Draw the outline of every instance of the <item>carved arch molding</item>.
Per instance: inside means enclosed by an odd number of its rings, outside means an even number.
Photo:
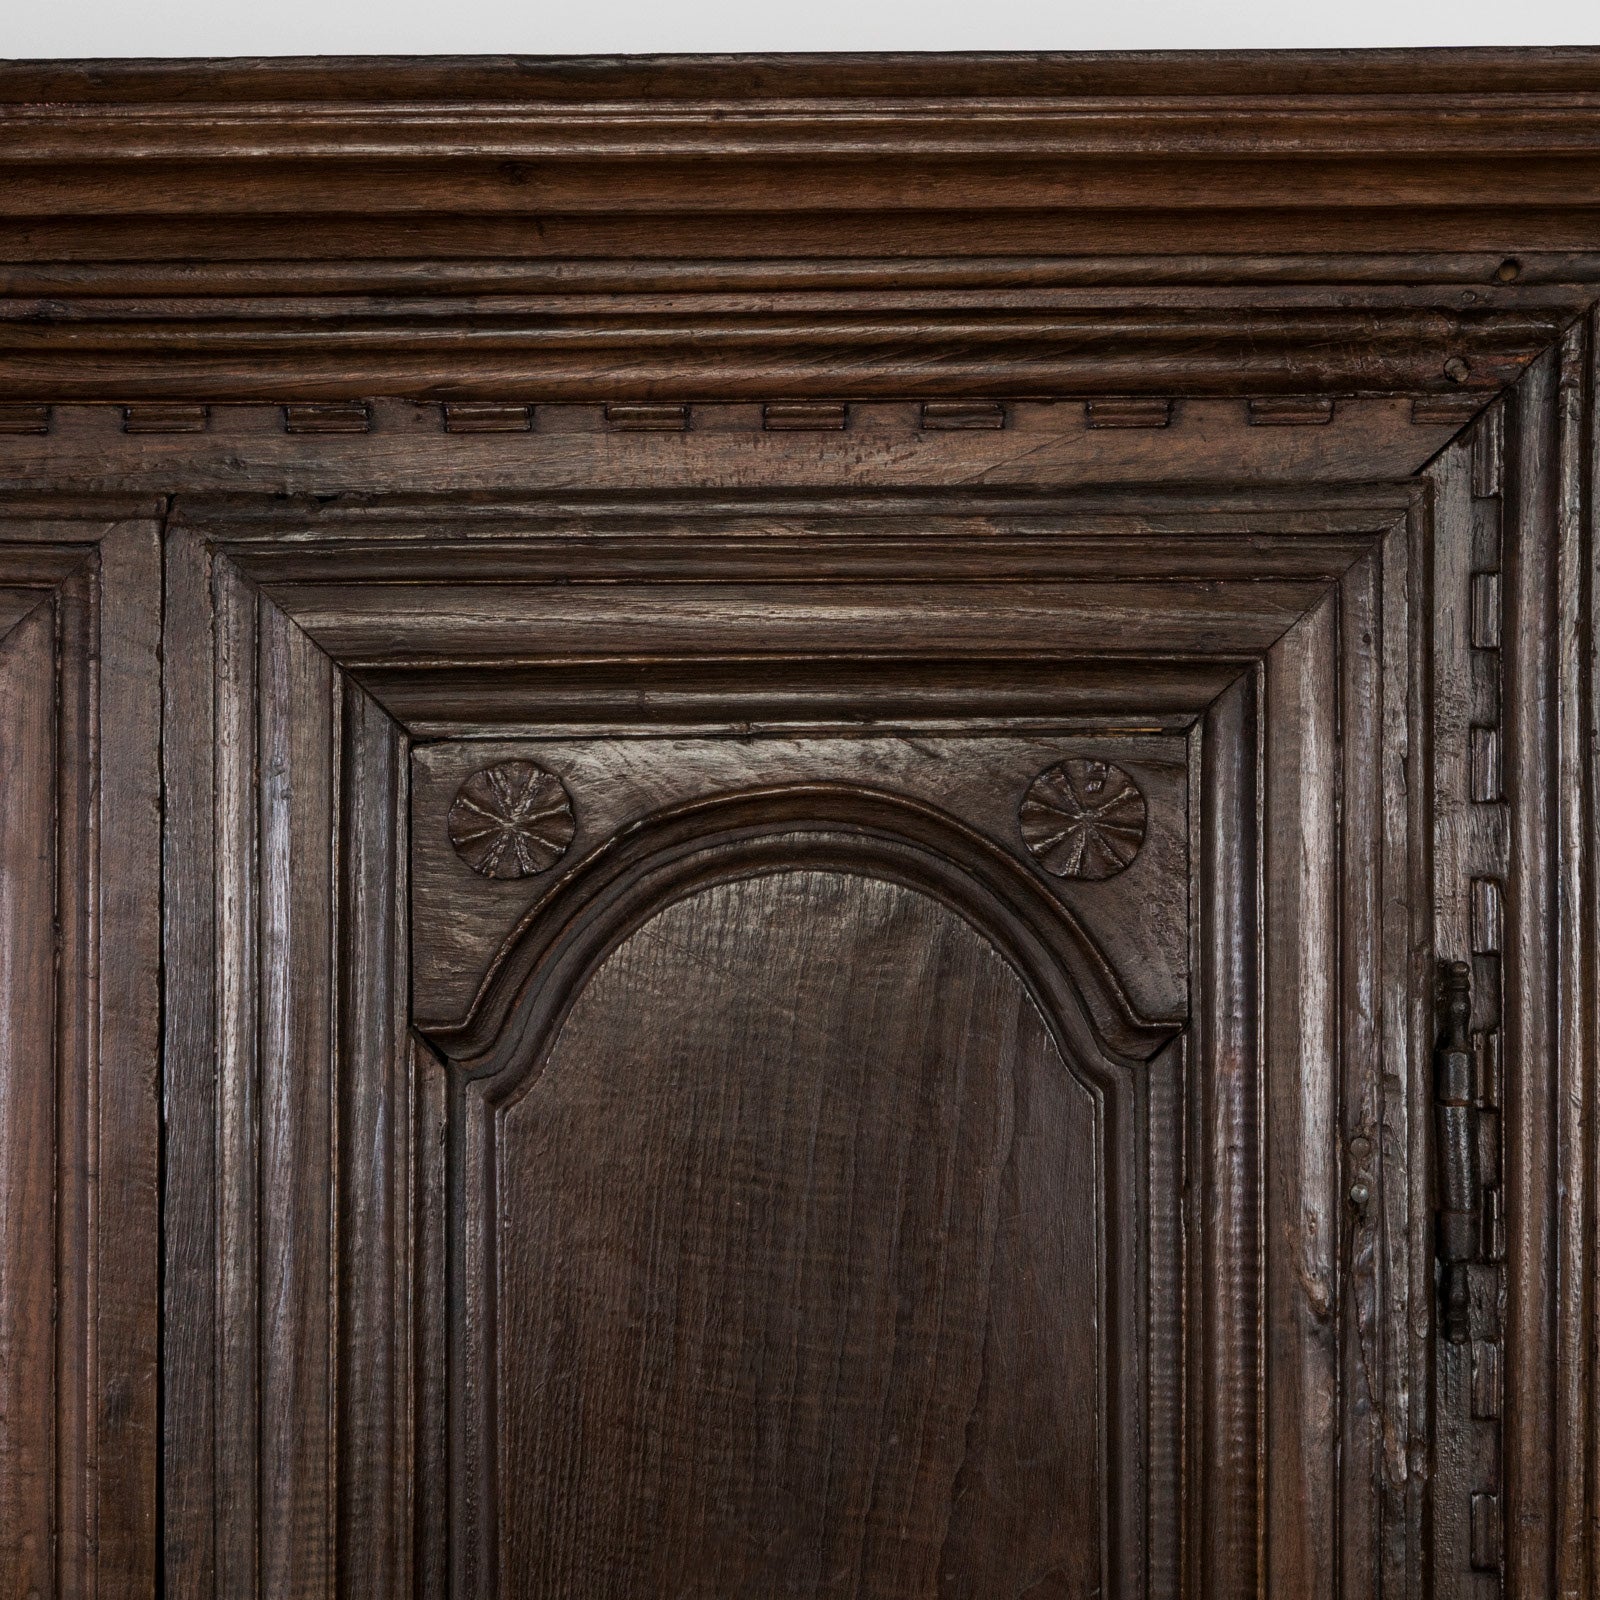
[[[0,1587],[20,1595],[763,1600],[763,1596],[1543,1600],[1597,1592],[1595,537],[1600,51],[1248,55],[3,65],[0,71]]]

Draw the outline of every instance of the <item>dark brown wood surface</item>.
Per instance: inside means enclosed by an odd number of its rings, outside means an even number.
[[[1125,56],[0,64],[0,1596],[192,1600],[1585,1600],[1600,1582],[1596,1328],[1595,527],[1600,51]],[[1465,1083],[1437,1116],[1438,974],[1458,961],[1470,984]]]
[[[584,989],[534,1087],[501,1114],[501,1567],[526,1594],[670,1592],[688,1581],[705,1592],[1082,1593],[1099,1579],[1102,1488],[1099,1325],[1104,1319],[1096,1098],[1063,1058],[1013,970],[972,928],[925,894],[855,873],[796,870],[709,887],[663,910],[620,945]]]
[[[155,505],[50,510],[12,502],[0,510],[0,696],[0,1267],[0,1564],[12,1593],[148,1595],[157,1560],[158,1010],[159,807],[158,802],[159,519]]]

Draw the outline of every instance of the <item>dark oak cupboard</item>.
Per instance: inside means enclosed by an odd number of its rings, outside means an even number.
[[[0,1586],[5,1597],[507,1600],[1491,1600],[1596,1594],[1595,326],[1600,276],[1600,51],[1294,55],[16,64],[0,68]]]

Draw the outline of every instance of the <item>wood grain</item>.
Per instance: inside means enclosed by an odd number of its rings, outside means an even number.
[[[1594,614],[1600,51],[0,64],[0,1590],[42,1600],[629,1594],[1575,1600],[1595,1587],[1600,1455],[1594,1388],[1597,966]],[[1470,963],[1481,1241],[1460,1345],[1439,1337],[1429,1071],[1439,962]],[[544,872],[491,883],[455,857],[444,816],[463,778],[494,759],[547,763],[573,797],[572,847]],[[1017,826],[1028,784],[1062,759],[1116,762],[1139,789],[1148,828],[1127,870],[1095,883],[1043,871]]]
[[[607,959],[577,999],[535,1088],[501,1114],[499,1287],[503,1594],[625,1593],[682,1581],[743,1592],[789,1586],[870,1594],[1077,1593],[1100,1582],[1099,1253],[1095,1098],[1073,1078],[1033,1004],[1001,958],[947,912],[897,887],[822,873],[794,873],[712,888],[659,914]]]
[[[962,737],[945,728],[877,739],[858,732],[771,732],[760,738],[646,736],[642,728],[623,738],[574,737],[513,743],[475,739],[429,742],[414,753],[412,788],[412,1013],[420,1027],[445,1028],[466,1020],[486,976],[550,877],[504,883],[478,881],[449,844],[447,811],[463,778],[485,761],[535,759],[560,776],[575,799],[578,823],[570,860],[577,863],[628,827],[705,796],[824,781],[913,796],[968,825],[1009,852],[1017,846],[1019,797],[1032,774],[1065,756],[1115,757],[1139,782],[1149,815],[1146,841],[1115,891],[1061,879],[1040,881],[1111,959],[1135,1009],[1152,1020],[1174,1022],[1187,1014],[1187,909],[1164,891],[1187,874],[1187,770],[1183,734],[1105,732],[1090,725],[1006,736],[984,703],[951,706],[977,727]],[[1144,907],[1137,920],[1125,915],[1130,900]]]
[[[1336,54],[1314,68],[1266,55],[1248,70],[1195,66],[1225,93],[1198,91],[1181,58],[945,58],[938,73],[910,57],[814,65],[773,57],[747,75],[714,60],[463,68],[453,87],[416,64],[208,64],[186,78],[135,64],[98,71],[9,63],[0,79],[0,165],[10,221],[0,252],[15,274],[0,301],[0,381],[23,399],[364,400],[379,396],[510,402],[563,397],[608,402],[744,398],[786,404],[921,391],[927,398],[1218,393],[1258,397],[1503,388],[1588,304],[1598,238],[1581,194],[1594,179],[1591,102],[1600,73],[1592,50],[1484,62],[1444,51],[1416,57],[1405,78],[1374,56]],[[1414,260],[1389,284],[1371,258],[1297,295],[1253,292],[1196,259],[1211,255],[1298,257],[1405,254],[1443,258],[1430,285]],[[1541,271],[1540,249],[1585,256],[1577,274]],[[276,265],[309,258],[323,263],[317,283]],[[1478,252],[1466,292],[1450,279]],[[958,263],[960,295],[936,293]]]
[[[911,491],[984,484],[1045,490],[1131,481],[1180,486],[1218,478],[1217,460],[1226,461],[1225,486],[1325,481],[1364,484],[1402,478],[1427,462],[1469,418],[1457,412],[1419,424],[1405,399],[1371,397],[1346,400],[1326,429],[1263,430],[1249,426],[1242,401],[1199,398],[1175,402],[1167,429],[1089,429],[1083,402],[1011,401],[1005,430],[922,431],[919,400],[856,402],[843,435],[770,434],[760,428],[760,404],[692,404],[688,431],[644,434],[608,427],[603,406],[536,406],[538,427],[527,436],[450,433],[440,405],[378,399],[370,403],[371,430],[358,443],[335,436],[286,432],[280,407],[212,406],[209,432],[199,436],[125,435],[120,407],[56,404],[37,433],[0,435],[0,461],[10,481],[45,491],[60,474],[87,489],[223,495],[255,485],[337,499],[354,494],[517,494],[540,489],[578,495],[607,488],[657,494],[668,488],[726,493],[847,483],[864,488]],[[528,393],[520,375],[512,393]]]
[[[167,1568],[173,1584],[205,1590],[218,1570],[241,1592],[333,1595],[397,1580],[409,1561],[409,1203],[410,1051],[396,1007],[397,921],[393,897],[405,880],[393,843],[401,780],[395,728],[294,625],[199,544],[180,536],[169,549],[169,624],[214,642],[168,679],[183,716],[168,720],[167,766],[174,787],[173,834],[193,845],[170,879],[168,946],[183,963],[169,978],[167,1070],[200,1110],[169,1129],[168,1212],[183,1215],[201,1260],[227,1268],[190,1277],[190,1234],[173,1241],[169,1285],[168,1381],[180,1394],[195,1373],[215,1373],[216,1389],[169,1414]],[[212,1507],[230,1508],[219,1528]]]
[[[53,666],[54,614],[48,602],[12,630],[0,647],[7,706],[0,833],[0,909],[6,931],[0,967],[6,1084],[0,1099],[0,1154],[3,1169],[4,1220],[0,1244],[7,1270],[3,1308],[3,1430],[0,1434],[6,1562],[19,1586],[44,1594],[56,1589],[55,1414],[57,1365],[53,1316],[58,1265],[53,1239],[56,1224],[55,1121],[57,1050],[54,996],[54,851],[49,822],[54,809],[55,691]]]
[[[1126,501],[1086,499],[1081,510],[1053,507],[1054,531],[1019,540],[1017,529],[970,544],[977,501],[942,534],[926,510],[831,507],[831,541],[794,542],[816,508],[776,503],[759,513],[761,533],[734,520],[707,534],[726,511],[692,501],[674,513],[681,535],[669,546],[654,545],[630,523],[637,510],[585,508],[591,533],[581,549],[538,502],[486,510],[475,533],[424,508],[386,524],[358,508],[311,515],[302,507],[199,506],[186,514],[186,538],[223,542],[227,595],[260,581],[255,615],[291,618],[358,679],[369,677],[393,706],[406,703],[400,686],[418,669],[427,674],[427,716],[454,728],[501,673],[525,661],[527,626],[556,641],[547,598],[587,629],[586,642],[618,652],[647,637],[646,619],[674,615],[663,597],[706,564],[716,580],[695,579],[700,625],[673,643],[683,666],[658,656],[658,666],[678,673],[726,648],[716,629],[747,627],[745,607],[759,594],[770,618],[774,604],[818,606],[836,633],[797,631],[864,660],[895,660],[904,650],[892,616],[947,637],[958,614],[961,631],[941,643],[951,651],[943,707],[984,727],[992,707],[965,697],[984,682],[966,639],[1038,653],[1049,625],[1057,636],[1083,605],[1091,616],[1107,572],[1128,575],[1128,623],[1119,667],[1107,672],[1062,661],[1060,683],[1093,685],[1097,716],[1114,719],[1152,669],[1158,684],[1172,659],[1227,664],[1222,679],[1193,678],[1190,699],[1173,702],[1172,735],[1190,741],[1184,764],[1199,802],[1189,820],[1196,860],[1210,862],[1175,904],[1206,907],[1218,963],[1194,969],[1205,1009],[1193,1041],[1198,1083],[1222,1097],[1208,1108],[1192,1100],[1186,1118],[1154,1116],[1155,1083],[1171,1086],[1170,1066],[1148,1088],[1128,1089],[1106,1127],[1111,1143],[1103,1165],[1107,1314],[1120,1328],[1118,1361],[1100,1388],[1097,1437],[1118,1442],[1100,1491],[1104,1505],[1094,1570],[1121,1592],[1195,1562],[1215,1592],[1251,1593],[1262,1549],[1267,1570],[1290,1584],[1326,1583],[1330,1594],[1360,1593],[1362,1577],[1397,1547],[1397,1571],[1406,1572],[1415,1504],[1382,1488],[1403,1414],[1392,1410],[1414,1390],[1405,1347],[1386,1342],[1388,1279],[1366,1264],[1370,1234],[1346,1231],[1340,1182],[1348,1128],[1371,1128],[1378,1091],[1366,1051],[1352,1054],[1342,1074],[1328,1041],[1348,1034],[1375,1005],[1385,1012],[1408,982],[1407,937],[1376,937],[1363,909],[1374,893],[1355,872],[1367,858],[1361,846],[1339,844],[1347,827],[1392,839],[1395,867],[1384,867],[1385,895],[1404,903],[1416,818],[1403,809],[1390,822],[1379,801],[1386,791],[1369,779],[1338,787],[1343,761],[1352,774],[1402,759],[1409,690],[1377,692],[1374,660],[1405,682],[1411,658],[1409,606],[1377,604],[1378,593],[1404,596],[1413,577],[1417,497],[1393,492],[1311,510],[1305,501],[1224,501],[1208,512],[1179,504],[1130,516]],[[568,723],[568,735],[595,741],[595,756],[574,745],[563,766],[580,831],[572,887],[536,900],[519,927],[495,935],[511,953],[499,957],[498,999],[468,1035],[436,1025],[429,1031],[482,1088],[465,1089],[457,1066],[455,1100],[443,1113],[452,1149],[445,1192],[425,1188],[424,1215],[442,1215],[443,1242],[404,1244],[365,1200],[351,1213],[342,1249],[352,1306],[384,1307],[404,1282],[427,1283],[427,1251],[442,1249],[446,1281],[419,1310],[418,1349],[436,1348],[443,1318],[450,1380],[440,1401],[441,1374],[425,1371],[397,1426],[422,1441],[444,1404],[447,1458],[468,1468],[452,1480],[455,1497],[441,1551],[437,1501],[418,1488],[432,1508],[396,1550],[395,1562],[414,1561],[460,1593],[546,1583],[532,1543],[517,1543],[529,1519],[507,1511],[507,1484],[528,1482],[547,1427],[568,1428],[536,1408],[523,1416],[515,1365],[533,1335],[502,1333],[507,1304],[496,1297],[501,1263],[532,1247],[520,1225],[508,1224],[498,1172],[522,1172],[530,1163],[501,1157],[495,1121],[479,1117],[480,1093],[544,1055],[536,1015],[559,1019],[579,1000],[594,962],[574,940],[601,907],[620,941],[633,925],[629,905],[653,906],[652,850],[682,850],[695,836],[698,796],[724,791],[749,819],[726,837],[729,849],[783,797],[767,828],[802,826],[795,845],[757,835],[737,849],[758,852],[763,879],[790,863],[803,872],[837,872],[833,859],[816,856],[833,815],[850,831],[866,823],[892,837],[899,812],[862,810],[867,786],[902,788],[939,743],[919,735],[886,763],[862,732],[829,748],[821,728],[787,730],[787,760],[808,786],[755,792],[780,772],[739,751],[750,731],[743,725],[702,728],[692,741],[662,742],[660,776],[641,757],[662,733],[658,710],[619,728]],[[620,1528],[635,1529],[651,1502],[624,1453],[603,1469],[592,1439],[580,1458],[595,1471],[622,1473],[594,1496],[548,1491],[538,1544],[569,1552],[576,1576],[548,1579],[559,1587],[613,1581],[593,1574],[594,1551],[633,1544],[584,1530],[592,1501],[613,1507]],[[391,1505],[392,1483],[382,1448],[354,1442],[338,1456],[336,1490],[316,1489],[317,1504]],[[412,906],[429,920],[417,949],[437,948],[459,964],[468,923],[449,901],[488,888],[469,872],[472,888],[457,882]],[[299,711],[273,711],[273,720],[327,730],[327,680],[314,674],[298,685],[280,674],[271,698]],[[1154,1219],[1171,1216],[1190,1160],[1209,1172],[1204,1229],[1193,1240]],[[347,969],[340,1013],[376,1017],[385,992],[376,968]],[[377,1391],[360,1401],[360,1420],[340,1421],[340,1437],[362,1442],[384,1414],[390,1345],[377,1347]],[[946,746],[943,776],[931,766],[927,794],[935,807],[952,803],[959,771],[978,759],[980,744]],[[426,1161],[385,1140],[378,1166],[362,1165],[361,1194],[381,1191],[412,1161],[426,1175]],[[929,879],[899,845],[890,845],[871,872],[902,884],[953,884],[944,867]],[[1104,946],[1123,964],[1143,968],[1157,949],[1176,952],[1171,935],[1144,952],[1118,932],[1114,915],[1102,922]],[[1369,1178],[1371,1209],[1398,1213],[1402,1230],[1412,1227],[1408,1205],[1389,1196],[1381,1163],[1373,1161]],[[346,1403],[336,1374],[312,1365],[314,1403],[344,1419]],[[678,821],[630,823],[629,790],[646,809],[680,795],[690,803]],[[1181,1341],[1170,1333],[1185,1261],[1201,1287]],[[1170,900],[1186,869],[1180,853],[1142,890],[1128,880],[1127,891]],[[327,1225],[326,1194],[307,1189],[288,1207],[315,1234]],[[1023,849],[1003,809],[973,813],[1002,852]],[[1268,949],[1274,1010],[1260,1012],[1250,949]],[[786,681],[802,685],[826,658],[787,654],[772,659]],[[454,759],[480,764],[500,750],[519,758],[529,746],[464,741]],[[449,584],[417,594],[435,571],[461,573],[464,560],[481,575],[477,585]],[[259,702],[259,664],[230,690],[245,710]],[[953,861],[969,848],[935,829],[921,846]],[[632,1230],[597,1201],[581,1209],[591,1226]],[[1272,1215],[1285,1204],[1302,1222],[1263,1229],[1252,1219],[1264,1204]],[[438,850],[449,851],[442,817],[413,802],[412,824],[440,827]],[[1275,690],[1264,714],[1248,708],[1262,667]],[[1388,1248],[1383,1271],[1408,1272],[1408,1246],[1397,1239]],[[1074,1026],[1083,1041],[1122,1003],[1113,1001]],[[540,761],[562,760],[547,731],[529,726]],[[324,980],[307,971],[306,1017],[318,1016]],[[313,816],[327,814],[327,777],[316,777],[308,793]],[[482,629],[483,647],[465,656],[451,630]],[[862,679],[867,722],[888,680]],[[713,1512],[697,1501],[681,1513],[680,1528],[696,1528]],[[598,900],[585,900],[589,856],[603,867]],[[1018,795],[1046,761],[1041,750],[1018,771]],[[359,1249],[379,1239],[374,1256],[394,1265],[357,1267]],[[752,587],[751,576],[776,564],[795,573]],[[1317,817],[1318,855],[1305,856],[1306,817]],[[1270,781],[1259,801],[1250,774],[1265,758]],[[1203,595],[1191,633],[1171,624]],[[1279,1511],[1263,1525],[1256,1512],[1264,1488]],[[1204,787],[1214,766],[1236,773],[1213,792]],[[295,1109],[295,1124],[322,1115],[314,1098]],[[949,610],[928,612],[929,589],[950,595]],[[765,1502],[746,1500],[739,1516],[760,1523]],[[1270,1439],[1272,1468],[1259,1466],[1254,1441]],[[1235,592],[1225,574],[1248,569],[1258,575]],[[1191,1507],[1185,1482],[1205,1484],[1204,1504]],[[272,1382],[290,1392],[303,1379],[285,1369]],[[1310,1498],[1324,1509],[1310,1524],[1296,1512]],[[1174,1358],[1185,1343],[1203,1365],[1191,1369]],[[661,710],[671,705],[671,678],[657,679]],[[1063,999],[1043,1011],[1054,1020],[1074,1014]],[[1192,1463],[1192,1479],[1160,1465],[1185,1459]],[[454,667],[440,673],[441,644],[458,655]],[[575,685],[595,667],[572,656]],[[1079,1533],[1075,1561],[1088,1561],[1089,1535]],[[1353,1562],[1356,1541],[1371,1551],[1371,1566]],[[829,574],[825,585],[803,578],[808,564]],[[907,571],[938,574],[937,583],[905,581]],[[332,1557],[335,1573],[368,1555]],[[373,539],[381,526],[402,535],[386,545]],[[1347,989],[1333,987],[1326,973],[1349,972]],[[1251,885],[1262,872],[1270,893],[1262,902]],[[1340,917],[1328,910],[1340,893],[1351,897]],[[1273,525],[1300,531],[1268,538],[1259,530]],[[376,1020],[362,1025],[362,1038],[381,1039]],[[327,731],[311,734],[314,746],[338,744]],[[1281,959],[1291,949],[1301,964],[1288,975]],[[994,727],[980,746],[1002,753]],[[331,1263],[314,1273],[333,1292]],[[713,720],[727,713],[702,700],[701,712]],[[379,774],[389,733],[373,748]],[[826,1298],[815,1307],[817,1317],[837,1314]],[[1074,737],[1093,739],[1092,725],[1079,722]],[[1300,1042],[1314,1024],[1323,1046]],[[313,852],[336,860],[341,848],[328,845]],[[430,772],[443,752],[435,749],[421,765]],[[642,1581],[625,1565],[618,1584]],[[706,872],[724,845],[708,845]],[[543,1168],[556,1159],[546,1150],[532,1165]],[[1158,1483],[1178,1501],[1154,1499]],[[599,1377],[576,1392],[608,1387]],[[1382,618],[1378,655],[1371,630]],[[1044,983],[1048,967],[1027,966]],[[269,1477],[261,1494],[281,1492]],[[355,1536],[346,1522],[340,1544]],[[331,878],[320,893],[337,895]]]
[[[21,1594],[135,1596],[151,1592],[157,1570],[158,1162],[157,960],[158,790],[156,778],[157,530],[149,507],[56,504],[50,516],[9,505],[0,521],[0,574],[17,584],[0,649],[6,715],[0,728],[4,823],[0,825],[0,1057],[5,1063],[0,1103],[0,1569]]]

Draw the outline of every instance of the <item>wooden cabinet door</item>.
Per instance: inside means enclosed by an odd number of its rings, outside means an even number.
[[[207,1396],[173,1395],[177,1479],[168,1538],[287,1593],[341,1544],[372,1592],[393,1592],[403,1549],[427,1592],[568,1600],[645,1595],[932,1597],[1245,1594],[1265,1561],[1279,1593],[1362,1595],[1409,1560],[1406,1448],[1392,1408],[1409,1381],[1410,1156],[1428,1129],[1429,976],[1412,959],[1424,820],[1410,577],[1425,555],[1409,489],[1314,498],[913,496],[896,503],[635,504],[424,513],[195,509],[170,552],[167,746],[173,1207],[212,1218],[222,1272],[168,1329],[175,1374],[218,1372]]]
[[[0,64],[0,1600],[1580,1600],[1600,1574],[1597,865],[1600,55],[1572,52]]]

